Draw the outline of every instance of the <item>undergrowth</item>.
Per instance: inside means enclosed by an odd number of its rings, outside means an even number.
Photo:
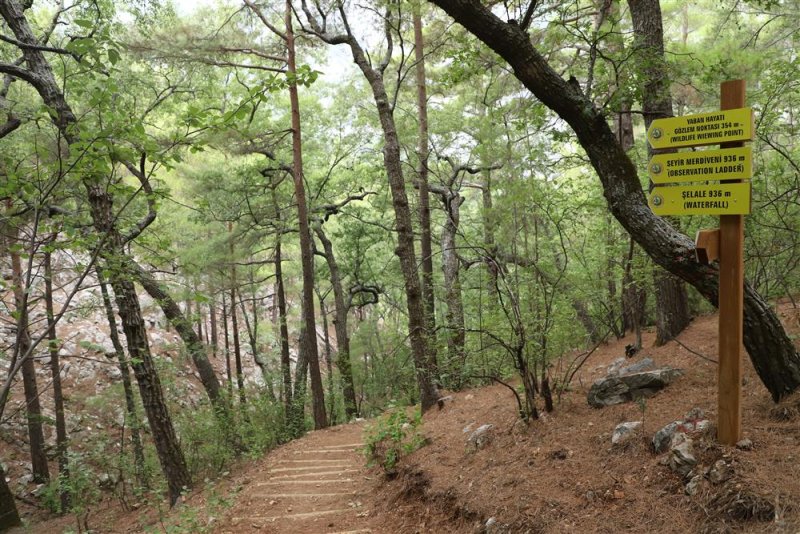
[[[370,466],[380,465],[386,474],[390,476],[396,474],[397,464],[402,456],[412,453],[426,444],[426,440],[419,430],[421,423],[421,411],[416,407],[410,417],[405,409],[397,408],[390,410],[383,416],[366,428],[364,453],[368,460]]]

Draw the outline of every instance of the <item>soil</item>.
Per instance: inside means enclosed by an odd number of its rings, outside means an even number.
[[[644,333],[644,349],[628,363],[651,357],[658,366],[680,367],[686,374],[647,401],[595,409],[588,406],[585,396],[593,380],[605,375],[608,365],[623,355],[630,339],[617,340],[599,347],[575,376],[571,388],[556,399],[555,410],[528,424],[518,421],[513,393],[499,385],[453,393],[442,409],[426,414],[420,429],[429,444],[401,459],[395,474],[388,478],[380,468],[366,468],[361,448],[365,423],[351,424],[312,433],[275,450],[256,462],[242,463],[234,472],[216,483],[213,492],[197,491],[163,519],[167,525],[194,510],[199,530],[226,533],[345,534],[587,532],[794,532],[800,531],[800,394],[775,405],[746,360],[743,407],[743,435],[754,443],[748,451],[716,444],[713,427],[708,435],[694,437],[700,475],[721,458],[733,468],[733,478],[716,485],[703,476],[696,495],[686,494],[685,481],[661,462],[668,456],[653,454],[650,442],[654,433],[668,423],[680,419],[692,408],[701,408],[713,423],[716,416],[716,372],[717,316],[711,315],[697,318],[677,341],[655,349],[653,332]],[[110,502],[105,510],[95,510],[89,524],[98,532],[142,532],[148,523],[152,532],[162,532],[155,512],[139,510],[124,512]],[[636,437],[622,448],[611,444],[613,427],[624,421],[644,421]],[[489,444],[479,450],[467,445],[467,430],[485,424],[492,424]],[[779,311],[791,334],[798,334],[798,316],[792,308],[782,305]],[[554,381],[563,376],[569,363],[581,354],[568,355],[551,370]],[[68,522],[35,524],[27,532],[57,532]],[[234,501],[231,507],[215,508],[213,494]]]

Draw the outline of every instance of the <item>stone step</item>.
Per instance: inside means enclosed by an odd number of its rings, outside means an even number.
[[[324,476],[339,475],[345,473],[351,473],[360,472],[360,469],[346,469],[342,470],[317,472],[311,472],[295,474],[290,474],[278,476],[270,477],[271,480],[275,480],[298,479],[303,477],[316,476]]]
[[[347,459],[288,459],[281,462],[281,464],[289,462],[294,463],[300,463],[304,464],[311,463],[327,464],[332,463],[342,463],[348,461]]]
[[[321,448],[326,449],[349,448],[357,448],[362,447],[365,445],[362,443],[352,443],[350,444],[332,445],[328,446],[324,446]]]
[[[323,465],[315,466],[291,467],[284,467],[268,470],[269,473],[289,472],[310,471],[321,469],[330,469],[341,468],[345,469],[350,468],[358,468],[358,466],[354,464],[350,463],[342,463],[337,464],[333,464],[327,463]]]
[[[273,516],[262,516],[234,517],[232,520],[233,523],[242,522],[264,521],[273,522],[277,520],[300,520],[349,512],[354,510],[350,508],[343,508],[341,509],[325,510],[319,511],[298,513]]]
[[[305,449],[297,451],[293,451],[293,454],[328,454],[345,453],[350,454],[356,452],[355,449]]]
[[[352,493],[255,493],[250,496],[254,499],[278,499],[301,498],[308,498],[312,499],[317,498],[351,498],[356,494]]]
[[[333,484],[347,482],[354,482],[354,480],[349,478],[343,479],[317,480],[275,480],[264,482],[260,482],[255,484],[255,486],[270,486],[288,484]]]

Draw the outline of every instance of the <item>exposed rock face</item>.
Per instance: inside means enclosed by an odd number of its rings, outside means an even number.
[[[679,444],[673,447],[670,452],[669,465],[671,470],[684,477],[688,475],[697,464],[697,460],[694,454],[692,440],[687,438]]]
[[[670,368],[659,369],[616,376],[608,376],[595,382],[590,389],[587,400],[592,407],[599,408],[631,401],[652,396],[683,374],[682,370]]]

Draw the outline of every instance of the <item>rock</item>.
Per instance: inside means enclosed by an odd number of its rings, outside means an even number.
[[[691,439],[688,439],[676,446],[672,447],[669,462],[669,466],[672,471],[685,477],[689,474],[697,463],[697,460],[693,453],[693,443]]]
[[[628,366],[622,367],[617,370],[616,375],[625,375],[648,371],[655,369],[655,362],[651,358],[647,357],[640,361],[635,363]]]
[[[704,478],[700,475],[696,475],[692,477],[685,487],[685,493],[690,496],[692,496],[696,494],[700,488],[701,485]]]
[[[653,448],[656,453],[662,453],[667,451],[671,446],[672,439],[680,424],[679,422],[672,422],[657,431],[653,438],[652,442]]]
[[[713,484],[720,484],[732,478],[734,474],[734,468],[724,460],[720,458],[711,468],[708,473],[708,479]]]
[[[736,447],[741,450],[752,450],[753,446],[753,442],[749,438],[745,438],[736,443]]]
[[[37,484],[36,488],[31,492],[32,495],[36,497],[40,497],[44,494],[47,489],[47,488],[46,484]]]
[[[705,418],[704,410],[697,408],[693,408],[685,415],[683,420],[674,421],[665,426],[654,435],[652,442],[653,448],[656,453],[662,453],[677,445],[681,441],[685,439],[687,434],[697,435],[708,431],[711,427],[711,422]]]
[[[122,373],[118,366],[114,365],[109,365],[104,368],[105,373],[109,379],[114,380],[122,380]]]
[[[606,376],[618,375],[620,370],[624,365],[626,363],[626,359],[621,357],[616,359],[610,364],[606,367]]]
[[[664,368],[655,370],[635,373],[626,375],[610,376],[596,381],[591,387],[587,399],[590,406],[597,408],[618,404],[651,396],[668,385],[676,378],[683,374],[681,370],[670,368]]]
[[[473,421],[472,423],[470,423],[462,429],[462,433],[467,433],[472,432],[473,428],[474,428],[475,424]]]
[[[491,442],[491,434],[489,431],[493,428],[493,424],[484,424],[471,433],[467,441],[468,445],[472,446],[476,450],[482,449]]]
[[[626,422],[618,424],[613,431],[611,440],[613,445],[622,445],[630,441],[635,435],[635,431],[642,426],[642,421],[636,421],[632,422]]]

